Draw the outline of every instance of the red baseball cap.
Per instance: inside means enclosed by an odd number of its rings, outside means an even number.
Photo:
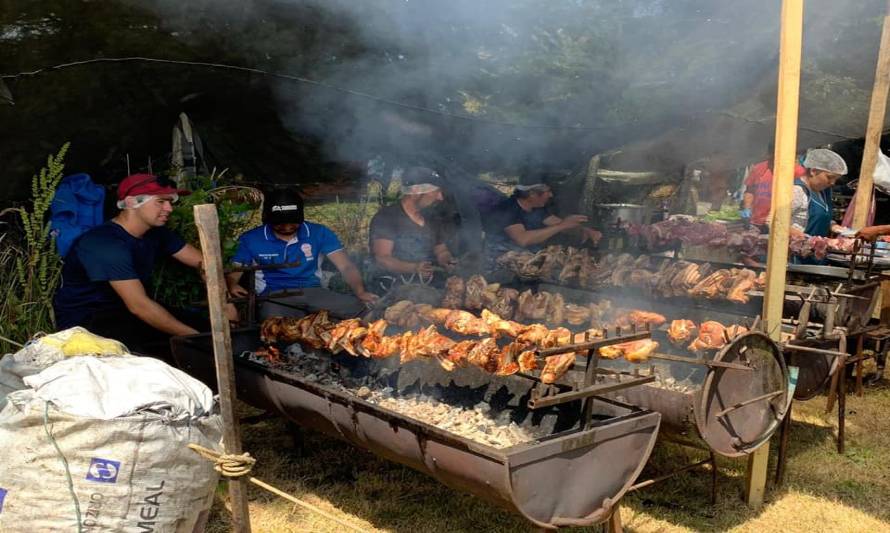
[[[191,194],[191,191],[177,188],[175,183],[165,176],[158,176],[146,173],[129,175],[121,181],[117,189],[117,195],[119,200],[124,200],[127,196],[150,195],[176,194],[180,196]]]

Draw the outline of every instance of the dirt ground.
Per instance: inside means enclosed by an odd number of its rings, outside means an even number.
[[[716,531],[758,532],[890,531],[890,391],[890,383],[886,380],[867,389],[863,398],[850,395],[847,404],[847,444],[845,455],[835,452],[836,414],[825,414],[825,396],[795,404],[786,483],[781,489],[770,485],[764,507],[750,511],[742,502],[745,461],[718,459],[718,496],[716,506],[709,503],[710,472],[706,468],[696,469],[630,495],[623,500],[622,517],[626,530],[644,532]],[[404,533],[465,532],[530,532],[529,523],[475,497],[453,491],[422,474],[387,461],[342,442],[307,431],[300,449],[296,448],[286,425],[281,419],[271,419],[243,427],[245,449],[259,459],[253,475],[335,515],[363,530]],[[343,532],[346,528],[253,486],[249,494],[253,532]],[[654,475],[705,457],[701,452],[670,445],[658,445],[644,475]],[[221,483],[209,526],[211,532],[228,531],[225,484]],[[774,472],[777,441],[774,437],[770,467]],[[242,405],[244,415],[258,412]],[[599,531],[592,528],[567,531]]]

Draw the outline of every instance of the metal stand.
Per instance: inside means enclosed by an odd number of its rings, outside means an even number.
[[[716,455],[712,450],[704,448],[693,443],[677,439],[668,439],[668,441],[685,447],[708,452],[708,458],[704,460],[689,464],[656,477],[638,482],[631,486],[628,490],[628,492],[639,490],[653,485],[669,479],[683,473],[705,465],[711,465],[711,471],[710,498],[711,505],[715,505],[717,500],[717,491],[718,475],[717,470]]]

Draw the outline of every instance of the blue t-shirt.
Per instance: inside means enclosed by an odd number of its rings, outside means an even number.
[[[300,261],[299,265],[293,268],[261,270],[256,272],[256,291],[260,294],[292,289],[320,286],[319,270],[321,255],[329,255],[343,248],[337,236],[324,225],[307,222],[303,222],[292,239],[288,242],[278,238],[268,224],[252,229],[241,236],[232,262],[241,265],[269,265],[289,263]]]
[[[87,324],[96,312],[114,311],[127,312],[126,306],[108,282],[113,281],[138,279],[148,288],[156,260],[177,253],[186,243],[171,230],[161,227],[151,229],[140,238],[135,237],[115,222],[109,221],[87,231],[76,240],[64,260],[61,285],[55,294],[54,303],[57,325],[60,329]]]

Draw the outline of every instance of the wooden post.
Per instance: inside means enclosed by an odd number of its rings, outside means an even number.
[[[862,162],[858,182],[853,227],[858,230],[867,224],[867,216],[870,209],[873,192],[873,175],[880,149],[880,142],[884,124],[888,94],[890,87],[890,0],[888,0],[883,26],[873,87]]]
[[[803,0],[782,0],[780,35],[780,48],[775,142],[773,188],[771,211],[772,220],[768,247],[766,288],[762,312],[769,335],[776,341],[780,340],[782,311],[784,299],[791,213],[791,203],[796,152],[802,43],[803,9]],[[746,484],[746,502],[748,506],[756,508],[762,505],[765,493],[769,452],[769,441],[749,456]]]
[[[226,294],[216,206],[212,204],[194,206],[194,219],[198,230],[202,252],[209,311],[211,324],[221,412],[224,426],[224,446],[227,454],[242,454],[241,442],[237,420],[234,414],[235,382],[229,323],[224,313]],[[246,487],[247,481],[229,477],[228,484],[232,510],[232,530],[238,533],[247,533],[251,532]]]

